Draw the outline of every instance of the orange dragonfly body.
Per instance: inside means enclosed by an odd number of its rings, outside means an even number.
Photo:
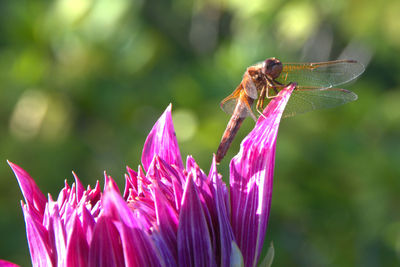
[[[241,125],[245,118],[251,116],[255,121],[257,118],[252,109],[253,103],[257,100],[255,110],[262,115],[261,111],[264,107],[264,104],[277,95],[280,90],[292,82],[297,84],[292,94],[284,112],[282,117],[287,117],[317,109],[335,107],[357,99],[357,95],[350,91],[333,87],[352,81],[357,78],[364,70],[364,66],[360,63],[354,60],[338,60],[325,62],[311,63],[281,63],[277,58],[269,58],[264,61],[255,65],[248,67],[241,82],[231,95],[225,98],[221,103],[221,108],[232,116],[223,135],[217,151],[216,160],[218,164],[222,160]]]

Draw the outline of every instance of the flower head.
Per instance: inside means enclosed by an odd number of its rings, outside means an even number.
[[[50,195],[44,196],[28,173],[15,164],[8,162],[16,176],[25,199],[22,205],[26,226],[27,236],[33,266],[225,266],[236,265],[255,266],[259,258],[267,226],[271,199],[276,136],[281,115],[294,87],[289,85],[274,98],[264,112],[265,118],[261,117],[253,130],[242,142],[240,151],[230,164],[230,193],[217,171],[217,166],[213,158],[208,176],[198,165],[192,157],[188,156],[184,166],[179,150],[171,118],[171,106],[169,106],[154,126],[146,140],[143,151],[142,162],[143,169],[139,166],[137,172],[127,167],[125,186],[122,195],[113,179],[105,173],[104,190],[100,188],[98,181],[93,189],[89,186],[85,189],[74,173],[75,182],[70,186],[67,182],[55,201]]]

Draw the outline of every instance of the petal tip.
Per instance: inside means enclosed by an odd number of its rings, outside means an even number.
[[[7,159],[8,160],[6,160],[8,165],[10,166],[13,171],[14,171],[15,168],[18,168],[18,166],[12,162]]]

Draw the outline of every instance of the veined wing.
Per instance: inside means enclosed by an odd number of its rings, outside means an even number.
[[[300,86],[310,87],[329,88],[346,83],[355,79],[365,70],[364,66],[360,63],[354,60],[337,60],[333,61],[314,63],[289,63],[283,64],[283,69],[280,76],[276,80],[281,83],[286,85],[291,82],[295,82]]]
[[[357,100],[357,95],[350,91],[343,89],[335,88],[317,89],[309,87],[298,86],[293,92],[289,100],[285,110],[282,116],[284,117],[290,117],[299,114],[318,109],[329,108],[335,107],[349,102]]]
[[[220,105],[223,111],[229,114],[234,114],[236,111],[236,115],[237,115],[242,118],[250,116],[252,116],[251,105],[246,99],[245,97],[246,93],[243,90],[243,89],[242,85],[239,85],[232,94],[227,97],[223,100],[221,101]]]

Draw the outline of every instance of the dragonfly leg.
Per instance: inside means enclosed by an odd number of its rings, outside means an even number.
[[[261,116],[266,119],[265,115],[261,112],[263,111],[260,111],[257,107],[257,111],[260,115]]]
[[[264,86],[261,91],[260,94],[259,99],[258,97],[257,108],[262,109],[264,105],[264,100],[266,96],[267,91],[266,86]]]
[[[260,93],[260,97],[259,97],[257,102],[256,109],[259,114],[265,118],[265,117],[261,110],[263,109],[264,105],[264,100],[266,96],[266,87],[264,86],[261,91]]]
[[[276,88],[273,84],[268,81],[267,80],[266,92],[266,96],[264,96],[268,99],[272,99],[275,98],[277,93],[278,93]],[[275,91],[275,95],[269,95],[269,89],[271,88]]]

